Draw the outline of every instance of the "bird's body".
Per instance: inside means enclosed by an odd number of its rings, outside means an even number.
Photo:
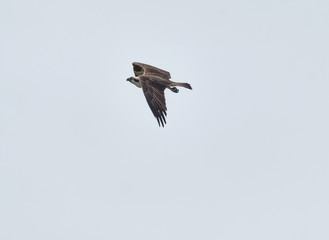
[[[134,62],[133,64],[134,72],[136,77],[131,77],[126,80],[129,81],[136,86],[142,88],[147,101],[150,108],[157,120],[160,127],[160,123],[163,127],[166,122],[165,118],[167,109],[164,94],[164,90],[167,88],[176,93],[180,91],[174,86],[179,86],[187,88],[192,89],[189,83],[184,83],[174,82],[169,79],[171,78],[170,73],[164,70],[155,67],[150,65]]]

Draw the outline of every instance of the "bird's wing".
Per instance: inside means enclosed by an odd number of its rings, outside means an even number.
[[[164,127],[165,122],[166,124],[166,120],[165,118],[167,114],[166,113],[167,108],[166,107],[165,97],[164,94],[165,86],[161,85],[160,84],[153,81],[141,81],[143,91],[146,98],[148,104],[153,114],[156,118],[159,125],[160,126]]]
[[[133,62],[133,69],[136,77],[143,75],[153,75],[158,76],[165,79],[169,79],[171,78],[170,73],[164,70],[157,68],[153,66],[141,63],[135,62]]]

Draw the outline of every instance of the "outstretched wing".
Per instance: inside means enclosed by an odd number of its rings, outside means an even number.
[[[164,70],[157,68],[153,66],[141,63],[135,62],[133,62],[133,68],[136,78],[137,76],[146,75],[154,75],[165,79],[169,79],[171,78],[170,73]]]
[[[141,81],[142,85],[142,88],[148,104],[153,114],[156,118],[159,125],[160,126],[164,127],[165,122],[166,124],[166,120],[165,118],[167,114],[166,113],[167,108],[166,107],[165,97],[164,94],[165,86],[164,86],[152,81]]]

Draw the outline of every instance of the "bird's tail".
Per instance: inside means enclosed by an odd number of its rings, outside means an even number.
[[[192,88],[190,84],[188,83],[186,83],[174,82],[174,86],[178,86],[187,88],[192,90]]]

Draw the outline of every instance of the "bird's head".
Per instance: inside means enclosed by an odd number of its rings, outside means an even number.
[[[126,80],[128,81],[140,88],[142,87],[139,79],[137,78],[131,77]]]

